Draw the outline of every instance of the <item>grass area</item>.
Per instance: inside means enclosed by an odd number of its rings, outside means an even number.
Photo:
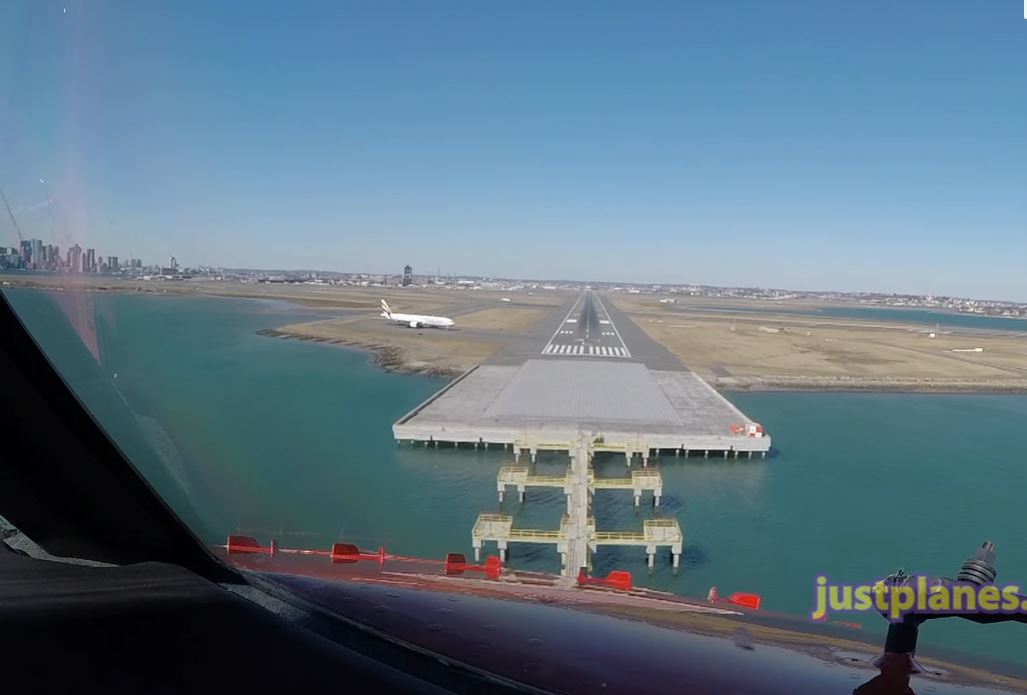
[[[335,319],[288,325],[264,332],[269,335],[333,343],[370,350],[377,355],[378,362],[382,367],[407,372],[450,376],[458,374],[485,360],[502,347],[502,342],[478,338],[466,338],[457,330],[413,329],[381,320],[359,318],[355,319]]]
[[[617,298],[614,302],[653,339],[669,348],[685,365],[723,385],[788,386],[830,386],[832,381],[853,386],[893,383],[905,387],[993,388],[997,390],[1019,390],[1027,387],[1027,337],[1014,333],[949,333],[942,330],[934,334],[923,326],[844,319],[743,312],[735,303],[730,313],[689,310],[688,304],[662,305],[653,299]]]
[[[546,309],[523,308],[502,306],[500,307],[480,310],[456,317],[457,325],[461,327],[501,331],[522,331],[529,330],[546,316]]]

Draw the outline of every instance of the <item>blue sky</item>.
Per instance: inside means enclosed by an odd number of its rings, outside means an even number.
[[[174,253],[185,264],[396,272],[408,261],[417,271],[508,276],[956,294],[1027,301],[1027,33],[1020,0],[624,2],[135,2],[5,0],[0,8],[0,179],[27,234],[66,245],[73,240],[106,254],[160,260]],[[8,220],[2,219],[0,244],[15,242]]]

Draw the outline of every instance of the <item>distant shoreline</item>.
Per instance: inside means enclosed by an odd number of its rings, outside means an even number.
[[[1001,381],[942,379],[885,379],[850,377],[837,378],[813,377],[717,377],[712,384],[720,391],[737,393],[768,392],[841,393],[875,393],[957,395],[1018,395],[1027,394],[1027,379],[1020,381]]]
[[[1027,378],[937,377],[917,377],[845,375],[839,376],[794,376],[765,374],[754,376],[706,375],[711,385],[723,392],[890,393],[988,395],[1027,394]],[[482,356],[450,350],[443,355],[421,354],[410,357],[412,345],[399,344],[380,334],[351,334],[326,332],[312,322],[305,324],[281,324],[256,331],[260,336],[329,344],[369,353],[377,367],[386,372],[452,379],[464,372],[469,366],[480,362]],[[304,308],[312,307],[350,309],[369,305],[371,296],[365,288],[345,290],[343,296],[315,293],[262,291],[266,287],[221,288],[171,283],[149,286],[127,282],[74,284],[39,282],[37,278],[12,278],[4,276],[12,281],[6,287],[52,291],[82,291],[159,296],[198,296],[235,299],[270,299],[288,302]],[[701,365],[689,365],[685,366],[704,373]],[[410,342],[411,335],[403,334],[403,338]]]

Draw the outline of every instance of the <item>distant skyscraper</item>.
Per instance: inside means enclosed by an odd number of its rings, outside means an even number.
[[[413,273],[411,265],[406,265],[403,272],[402,285],[404,286],[408,286],[412,284]]]
[[[33,269],[42,268],[42,244],[40,240],[32,239],[29,243],[29,267]]]
[[[23,267],[28,267],[31,261],[32,245],[31,240],[22,240],[20,243],[20,254]]]
[[[89,247],[85,252],[82,270],[84,272],[94,272],[96,269],[95,250]]]
[[[109,256],[107,260],[107,266],[109,272],[119,272],[119,260],[117,256]]]
[[[82,249],[77,243],[68,250],[67,264],[71,272],[82,272]]]

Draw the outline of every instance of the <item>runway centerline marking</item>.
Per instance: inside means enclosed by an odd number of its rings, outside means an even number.
[[[630,358],[631,354],[618,329],[598,295],[592,292],[585,291],[578,297],[541,351],[542,355]],[[583,301],[592,296],[597,304],[593,309],[596,314],[595,318],[601,327],[595,334],[594,339],[591,330],[591,324],[586,324],[585,337],[577,339],[570,337],[577,333],[575,329],[580,322],[579,318],[570,318],[582,310]],[[600,337],[605,338],[616,337],[621,346],[594,344],[601,342]]]
[[[572,322],[570,318],[585,296],[585,293],[582,293],[572,306],[562,322],[561,321],[548,342],[547,347],[551,345],[566,323]],[[572,321],[576,323],[576,319]]]

